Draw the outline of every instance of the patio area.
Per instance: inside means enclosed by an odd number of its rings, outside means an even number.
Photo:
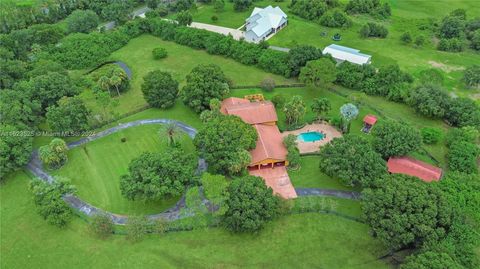
[[[323,138],[320,140],[310,142],[304,141],[301,139],[297,138],[297,146],[301,154],[302,153],[309,153],[319,151],[320,147],[328,143],[333,139],[337,137],[341,137],[343,135],[339,131],[332,126],[328,124],[324,123],[316,123],[314,124],[310,124],[303,127],[303,128],[292,131],[287,131],[282,133],[283,137],[285,137],[292,134],[298,137],[300,134],[316,132],[323,134]]]

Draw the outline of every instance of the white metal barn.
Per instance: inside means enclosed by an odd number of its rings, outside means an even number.
[[[321,52],[325,55],[325,54],[329,54],[338,62],[348,61],[349,62],[360,65],[366,64],[370,64],[371,62],[371,55],[364,54],[359,52],[359,50],[338,45],[334,44],[332,44],[328,46]]]

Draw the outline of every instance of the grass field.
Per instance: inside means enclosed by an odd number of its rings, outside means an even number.
[[[420,26],[425,25],[429,19],[440,19],[456,8],[466,8],[468,17],[472,18],[480,14],[480,5],[479,1],[461,0],[451,1],[447,0],[433,1],[419,1],[409,0],[405,1],[392,0],[383,2],[389,2],[392,8],[392,17],[382,22],[389,30],[389,36],[384,39],[369,38],[365,39],[360,38],[358,33],[361,26],[372,18],[365,16],[352,16],[354,24],[351,28],[345,29],[328,28],[311,21],[305,20],[289,12],[290,1],[279,2],[269,1],[255,1],[254,6],[263,7],[269,5],[280,6],[289,16],[289,25],[268,41],[273,45],[287,47],[292,47],[298,44],[310,44],[322,48],[334,42],[330,38],[336,33],[342,34],[342,40],[338,44],[353,47],[373,56],[372,61],[375,65],[383,65],[397,63],[406,71],[416,76],[420,71],[431,68],[438,68],[444,72],[447,88],[461,95],[468,95],[473,92],[466,89],[460,80],[463,74],[462,69],[473,64],[480,62],[480,54],[470,49],[460,53],[451,53],[438,51],[435,47],[436,41],[433,33],[429,30],[419,30]],[[194,15],[194,21],[215,24],[227,27],[237,28],[244,24],[245,20],[250,14],[253,6],[248,10],[243,12],[234,12],[232,3],[227,2],[223,12],[216,12],[211,5],[200,5]],[[399,36],[408,30],[415,38],[419,34],[426,36],[426,43],[421,49],[401,44]],[[217,22],[212,22],[211,18],[214,13],[219,18]],[[323,37],[319,34],[327,31],[327,36]],[[345,0],[341,3],[349,2]]]
[[[233,60],[220,56],[209,55],[208,53],[202,50],[197,50],[171,42],[160,40],[162,39],[149,35],[143,35],[133,39],[125,46],[111,55],[111,60],[119,60],[125,62],[131,69],[133,73],[130,89],[120,97],[120,104],[117,110],[121,114],[137,109],[146,104],[140,87],[143,82],[143,78],[148,72],[158,69],[164,71],[170,72],[176,80],[180,82],[181,87],[184,83],[186,75],[198,64],[209,64],[213,63],[220,66],[228,78],[229,78],[237,85],[258,85],[265,77],[272,77],[279,83],[284,84],[288,84],[295,81],[265,72],[258,68],[241,64]],[[166,49],[168,53],[167,58],[160,60],[154,60],[152,56],[152,50],[158,47],[162,47]],[[94,97],[91,92],[85,92],[84,97],[92,102]]]
[[[158,131],[161,125],[147,125],[127,129],[88,143],[83,146],[72,149],[68,154],[69,160],[67,164],[59,170],[52,172],[52,174],[69,178],[78,190],[78,196],[95,206],[118,214],[149,214],[161,212],[175,204],[179,197],[173,197],[158,201],[151,201],[147,202],[139,201],[132,201],[128,200],[121,195],[120,188],[120,176],[126,174],[130,161],[145,151],[157,152],[168,150],[166,137],[160,138]],[[184,134],[179,139],[182,146],[187,152],[193,152],[195,151],[192,141],[188,136]],[[127,138],[126,142],[122,143],[120,138]]]
[[[366,225],[334,216],[321,214],[302,214],[283,217],[271,223],[261,233],[251,235],[245,234],[233,235],[221,229],[211,229],[172,233],[161,236],[153,235],[138,243],[133,244],[127,241],[124,236],[117,235],[105,240],[97,240],[89,234],[84,221],[76,217],[66,229],[59,229],[46,223],[35,211],[31,196],[27,190],[28,177],[21,172],[11,176],[0,188],[1,215],[0,224],[0,245],[2,256],[0,263],[1,268],[21,269],[26,268],[155,268],[350,268],[354,269],[365,268],[391,268],[376,258],[385,254],[385,249],[375,240],[370,237]]]
[[[345,186],[339,182],[339,180],[328,176],[321,172],[319,166],[319,156],[302,156],[300,163],[300,169],[296,170],[290,170],[288,171],[290,178],[292,182],[295,187],[310,188],[322,188],[327,189],[348,190],[352,190],[352,188]]]

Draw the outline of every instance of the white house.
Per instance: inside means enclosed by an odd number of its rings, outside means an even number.
[[[251,15],[246,21],[245,28],[246,26],[245,41],[257,43],[268,38],[270,36],[278,31],[287,25],[287,15],[278,7],[267,6],[265,9],[255,7]]]
[[[329,54],[338,62],[348,61],[349,62],[360,65],[366,64],[370,64],[371,62],[371,55],[364,54],[359,52],[359,50],[338,45],[332,44],[328,46],[321,52],[324,54]]]

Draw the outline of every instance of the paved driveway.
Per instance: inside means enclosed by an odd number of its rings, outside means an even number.
[[[224,27],[209,24],[194,22],[189,26],[198,29],[202,29],[222,34],[223,35],[227,35],[231,34],[232,35],[234,39],[239,40],[244,37],[244,32],[240,30]]]

